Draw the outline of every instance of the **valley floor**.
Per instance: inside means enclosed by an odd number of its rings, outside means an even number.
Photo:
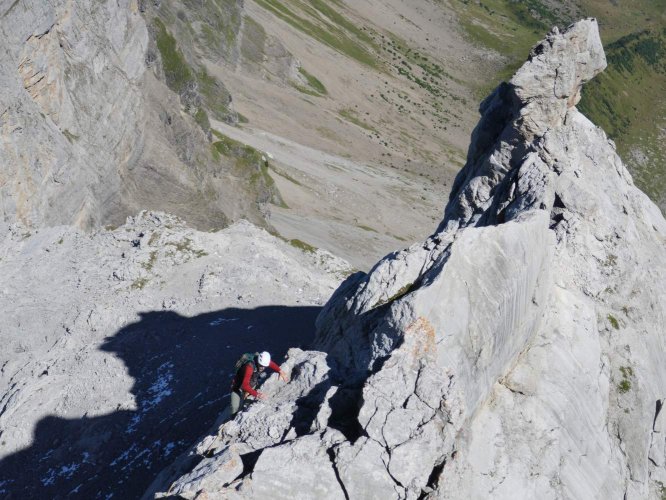
[[[384,255],[411,245],[429,235],[436,227],[448,195],[448,187],[434,185],[426,178],[388,168],[363,164],[302,145],[271,133],[247,127],[240,128],[213,121],[213,127],[226,136],[263,152],[269,165],[269,171],[281,194],[286,207],[271,206],[269,221],[282,236],[289,239],[297,239],[315,247],[323,248],[348,261],[358,269],[366,271]]]

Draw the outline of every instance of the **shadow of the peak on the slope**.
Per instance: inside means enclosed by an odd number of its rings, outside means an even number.
[[[229,387],[235,363],[243,352],[266,350],[280,363],[289,347],[305,347],[313,339],[315,319],[320,307],[265,306],[254,309],[230,308],[189,318],[169,311],[141,312],[140,320],[123,328],[105,340],[100,349],[122,358],[134,380],[133,388],[136,410],[120,409],[108,415],[70,419],[49,416],[41,420],[35,428],[32,445],[0,461],[0,495],[4,498],[138,498],[150,484],[157,473],[209,429],[228,402]],[[101,383],[91,376],[90,387]]]

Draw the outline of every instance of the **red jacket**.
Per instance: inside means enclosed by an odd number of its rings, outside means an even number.
[[[254,372],[253,363],[248,362],[240,369],[234,381],[233,390],[241,390],[256,398],[257,392],[251,385],[250,381]],[[281,373],[280,367],[272,361],[270,361],[268,368],[278,373]],[[238,379],[240,375],[241,384],[238,384]]]

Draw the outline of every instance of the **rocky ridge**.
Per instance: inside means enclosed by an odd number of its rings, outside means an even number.
[[[3,312],[0,334],[0,496],[20,498],[103,498],[108,494],[131,499],[141,495],[155,475],[213,424],[227,403],[229,371],[240,354],[249,349],[269,349],[278,360],[288,346],[311,340],[314,318],[329,295],[351,271],[346,263],[323,251],[305,252],[244,221],[216,233],[195,231],[175,216],[145,211],[114,231],[103,230],[87,233],[67,225],[35,230],[19,224],[0,224],[0,274],[0,308]]]
[[[555,28],[531,52],[528,60],[509,82],[498,87],[481,105],[482,117],[472,137],[466,165],[457,178],[442,223],[427,241],[383,258],[368,274],[356,273],[341,285],[318,317],[315,351],[291,350],[284,367],[293,374],[287,386],[270,379],[263,388],[272,396],[267,403],[258,403],[202,441],[160,476],[145,497],[175,495],[185,498],[242,498],[263,496],[337,498],[662,498],[666,482],[666,338],[662,329],[665,317],[666,222],[657,207],[636,187],[607,136],[576,109],[582,85],[604,69],[606,63],[595,20],[587,18],[560,32]]]

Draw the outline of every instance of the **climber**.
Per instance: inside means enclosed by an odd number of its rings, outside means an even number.
[[[245,399],[249,396],[262,400],[266,399],[266,395],[255,389],[260,375],[267,367],[278,373],[279,377],[286,382],[288,382],[287,376],[283,373],[278,365],[272,361],[269,353],[265,351],[260,353],[247,353],[243,354],[236,364],[236,372],[231,385],[231,393],[230,412],[229,419],[233,419],[243,406]]]

